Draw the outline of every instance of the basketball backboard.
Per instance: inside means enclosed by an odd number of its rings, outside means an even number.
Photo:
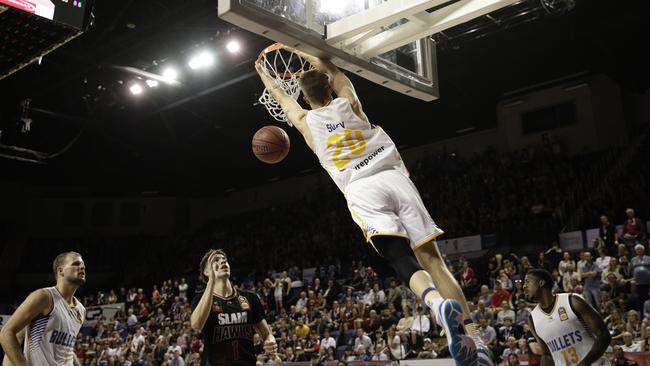
[[[322,57],[329,57],[338,66],[385,87],[428,102],[438,98],[438,85],[435,44],[431,39],[431,35],[522,0],[294,0],[218,0],[219,17],[239,27],[271,39]]]

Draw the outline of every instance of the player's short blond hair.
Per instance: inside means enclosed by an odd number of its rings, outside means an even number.
[[[332,91],[329,82],[329,78],[327,74],[322,71],[316,69],[312,69],[301,74],[299,81],[299,86],[307,98],[311,101],[318,103],[325,103],[331,95]]]
[[[209,278],[204,274],[204,270],[210,256],[215,253],[223,255],[225,257],[227,257],[226,252],[221,249],[209,249],[203,256],[200,262],[199,269],[199,280],[203,283],[207,283]]]
[[[68,251],[57,255],[53,262],[53,273],[56,280],[57,276],[57,272],[59,267],[63,266],[67,258],[70,256],[77,255],[75,256],[80,256],[82,255],[78,253],[73,251]]]

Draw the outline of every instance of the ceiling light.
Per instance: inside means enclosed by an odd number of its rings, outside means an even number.
[[[138,95],[142,93],[143,91],[142,85],[138,83],[135,83],[129,87],[130,92],[134,95]]]
[[[241,48],[239,42],[233,40],[233,41],[228,42],[228,43],[226,46],[227,50],[231,53],[237,53]]]
[[[211,66],[214,62],[214,57],[210,52],[204,51],[192,57],[188,63],[189,67],[194,70]]]
[[[176,80],[178,76],[178,74],[176,70],[172,67],[168,67],[163,70],[162,75],[165,79],[172,80]]]

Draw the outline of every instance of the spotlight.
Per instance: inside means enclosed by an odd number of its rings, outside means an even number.
[[[214,57],[210,52],[204,51],[191,58],[187,65],[194,70],[202,68],[211,66],[214,62]]]
[[[176,80],[178,76],[178,75],[177,71],[173,68],[172,67],[168,67],[163,70],[162,75],[165,79],[172,80]]]
[[[241,48],[239,42],[233,40],[229,42],[228,43],[226,47],[227,49],[230,53],[237,53]]]
[[[134,95],[138,95],[142,93],[143,91],[142,85],[138,83],[135,83],[129,87],[130,92]]]
[[[155,80],[149,79],[148,80],[147,78],[146,83],[150,88],[154,88],[158,86],[159,84],[159,82]]]

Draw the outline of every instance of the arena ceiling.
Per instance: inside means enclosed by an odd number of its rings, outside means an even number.
[[[42,165],[0,158],[0,170],[5,179],[48,185],[74,185],[87,187],[95,194],[105,195],[156,192],[163,194],[217,194],[319,170],[318,162],[295,131],[287,128],[292,140],[292,150],[285,161],[276,165],[265,165],[256,160],[250,151],[250,140],[256,129],[275,122],[256,101],[263,87],[253,72],[252,60],[269,41],[237,29],[217,18],[215,0],[127,0],[111,1],[97,0],[94,25],[89,31],[43,58],[40,65],[32,65],[0,81],[0,124],[2,143],[50,153],[63,151]],[[445,45],[438,53],[441,100],[429,104],[385,90],[358,78],[353,78],[366,111],[372,121],[383,126],[401,146],[414,146],[459,135],[458,131],[475,131],[496,126],[495,105],[506,92],[578,73],[605,73],[633,92],[645,91],[650,83],[647,29],[650,19],[648,2],[635,2],[636,9],[612,1],[579,0],[575,9],[561,16],[547,16],[475,39]],[[139,96],[132,95],[128,89],[130,80],[140,75],[136,70],[157,71],[162,65],[183,62],[194,51],[206,46],[221,50],[232,36],[240,40],[243,49],[237,54],[220,53],[214,69],[190,76],[179,86],[162,85]],[[20,133],[20,104],[30,98],[31,132]]]

